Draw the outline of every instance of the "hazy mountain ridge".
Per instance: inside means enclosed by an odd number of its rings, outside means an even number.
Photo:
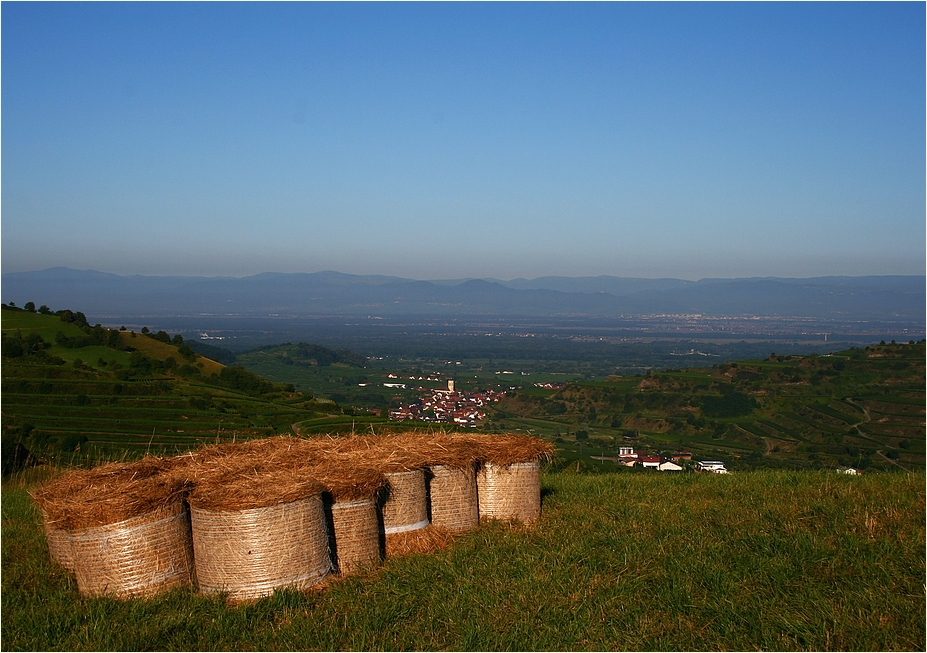
[[[329,271],[313,273],[264,273],[247,277],[126,276],[53,267],[47,270],[2,274],[3,302],[46,304],[53,308],[80,304],[88,313],[104,315],[213,314],[382,315],[560,315],[569,314],[595,316],[695,313],[709,315],[801,316],[852,319],[908,319],[922,322],[925,314],[925,276],[824,277],[797,279],[767,277],[757,278],[684,280],[611,277],[546,277],[506,281],[482,279],[423,281],[383,275],[354,275]]]

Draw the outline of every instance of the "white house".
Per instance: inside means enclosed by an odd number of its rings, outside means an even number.
[[[660,471],[682,471],[682,467],[670,461],[665,461],[658,465],[657,469]]]
[[[698,471],[703,471],[712,473],[723,474],[729,473],[722,461],[699,461],[697,464]]]

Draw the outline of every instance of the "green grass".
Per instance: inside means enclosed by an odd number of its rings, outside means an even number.
[[[636,474],[544,475],[543,516],[536,528],[526,530],[486,524],[442,552],[388,560],[381,570],[304,594],[288,592],[239,608],[183,590],[149,600],[120,601],[79,597],[72,579],[48,561],[37,513],[26,493],[31,481],[5,483],[2,494],[2,639],[5,650],[319,650],[925,650],[924,551],[925,478],[923,474],[876,474],[853,478],[821,473],[753,472],[728,476]]]
[[[54,343],[56,333],[60,331],[69,337],[81,336],[85,335],[76,324],[62,322],[58,316],[52,315],[44,315],[22,311],[12,311],[4,310],[2,316],[2,330],[7,333],[16,330],[39,333],[47,342]]]

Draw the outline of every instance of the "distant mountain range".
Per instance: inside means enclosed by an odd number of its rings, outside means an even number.
[[[529,280],[464,279],[424,281],[377,275],[352,275],[329,271],[313,273],[265,273],[247,277],[126,276],[58,267],[32,272],[2,274],[2,302],[46,304],[54,310],[67,307],[100,316],[228,314],[247,315],[377,315],[622,316],[692,313],[713,315],[797,316],[824,319],[859,320],[912,320],[922,324],[927,309],[925,276],[705,279],[695,282],[671,278],[653,279],[614,277],[545,277]]]

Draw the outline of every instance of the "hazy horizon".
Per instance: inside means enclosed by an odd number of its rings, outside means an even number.
[[[200,277],[212,279],[228,278],[239,279],[263,275],[284,274],[322,274],[329,273],[350,275],[391,277],[416,281],[449,282],[464,282],[470,280],[496,280],[505,282],[530,281],[546,278],[582,279],[587,278],[610,277],[625,279],[652,280],[668,279],[691,282],[706,280],[749,279],[792,279],[842,277],[885,277],[898,276],[927,277],[927,273],[902,274],[846,275],[834,274],[805,276],[773,275],[755,275],[731,277],[702,277],[688,278],[679,276],[647,277],[624,275],[541,275],[529,277],[512,277],[508,278],[488,276],[439,277],[409,276],[374,273],[351,273],[333,269],[297,270],[286,272],[279,270],[268,270],[247,274],[155,274],[121,273],[91,268],[78,269],[65,266],[52,266],[46,268],[10,271],[4,271],[3,274],[12,273],[30,274],[61,268],[79,272],[90,272],[120,276],[129,276]]]
[[[240,277],[266,272],[339,271],[427,279],[618,276],[648,279],[918,275],[925,272],[925,7],[924,3],[2,3],[2,272],[16,272],[61,266],[124,275]]]

